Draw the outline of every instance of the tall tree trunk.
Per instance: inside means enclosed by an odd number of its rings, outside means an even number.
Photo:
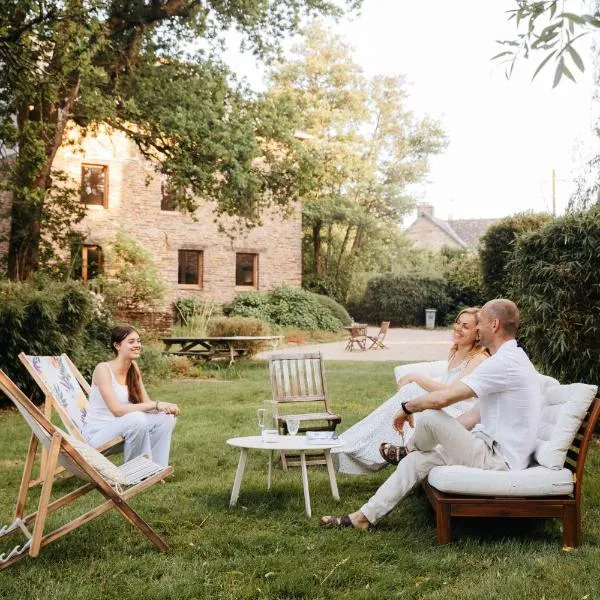
[[[312,226],[313,242],[313,271],[315,275],[319,276],[321,273],[321,258],[322,244],[321,237],[322,221],[317,220],[314,221]]]
[[[328,274],[330,268],[332,252],[333,240],[333,232],[332,234],[333,225],[329,224],[327,228],[327,248],[324,267],[323,268],[323,273]]]
[[[352,225],[348,225],[346,229],[345,235],[342,243],[336,267],[336,275],[340,273],[344,260],[344,256],[349,242],[350,236],[352,229]]]

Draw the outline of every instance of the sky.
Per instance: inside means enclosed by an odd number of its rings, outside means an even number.
[[[555,205],[557,214],[564,212],[581,165],[594,149],[597,141],[593,133],[591,58],[584,59],[588,68],[575,85],[567,80],[552,90],[553,67],[549,65],[532,83],[531,77],[543,56],[534,55],[527,61],[518,62],[510,81],[506,79],[503,64],[489,59],[502,50],[495,40],[515,38],[514,22],[508,22],[506,12],[516,6],[514,0],[462,0],[456,3],[445,0],[364,0],[360,15],[350,15],[331,27],[355,48],[353,57],[368,76],[379,74],[405,74],[410,83],[408,106],[418,116],[428,115],[439,120],[449,139],[449,146],[443,154],[433,157],[427,182],[411,190],[418,200],[432,204],[438,218],[496,218],[526,210],[552,211],[552,171],[555,170]],[[234,68],[260,89],[260,71],[250,58],[232,58]]]

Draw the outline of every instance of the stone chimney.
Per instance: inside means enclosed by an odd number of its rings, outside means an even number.
[[[417,206],[417,218],[419,218],[426,215],[426,216],[433,217],[434,215],[434,207],[432,204],[424,203],[418,203]]]

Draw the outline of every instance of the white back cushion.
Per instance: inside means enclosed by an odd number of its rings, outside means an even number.
[[[553,469],[563,469],[567,452],[597,391],[597,386],[580,383],[566,385],[548,385],[544,392],[544,402],[541,415],[535,454],[535,459],[540,465]]]

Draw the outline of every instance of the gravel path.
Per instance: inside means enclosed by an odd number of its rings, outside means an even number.
[[[367,351],[345,351],[346,341],[317,344],[290,346],[276,351],[280,353],[311,352],[317,351],[321,352],[325,360],[390,361],[415,362],[423,361],[446,360],[450,344],[451,330],[440,328],[432,330],[420,329],[394,328],[389,330],[384,342],[387,348]],[[267,359],[271,351],[256,354],[257,359]],[[378,327],[369,327],[368,334],[375,336],[378,331]]]

